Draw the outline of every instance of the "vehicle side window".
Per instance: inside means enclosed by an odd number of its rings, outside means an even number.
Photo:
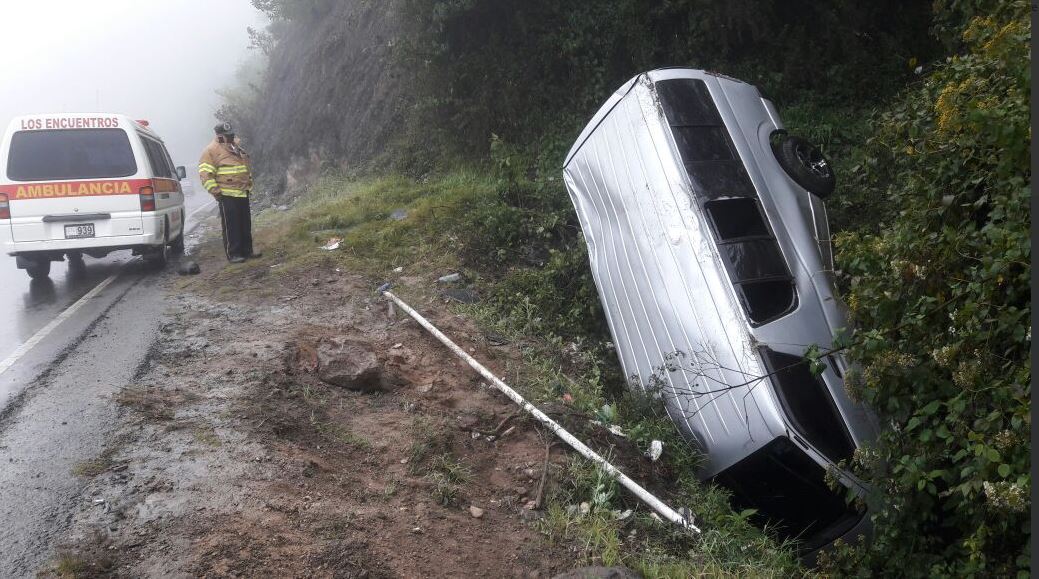
[[[655,87],[691,185],[695,199],[710,221],[718,249],[740,301],[752,325],[760,325],[784,316],[796,307],[797,298],[793,280],[777,241],[760,206],[757,194],[705,83],[697,79],[674,79],[657,82]]]
[[[161,152],[166,161],[172,178],[176,179],[178,178],[175,165],[165,145],[160,143]]]
[[[756,200],[751,198],[730,198],[705,202],[705,208],[719,240],[728,241],[744,238],[769,237],[768,228],[762,217]]]
[[[148,137],[141,135],[141,139],[145,149],[154,176],[160,178],[174,178],[175,173],[172,172],[167,159],[163,152],[161,144]]]
[[[801,357],[777,352],[761,347],[762,358],[765,362],[784,412],[794,429],[821,453],[834,462],[851,460],[855,446],[829,390],[820,378],[811,374],[807,361]]]

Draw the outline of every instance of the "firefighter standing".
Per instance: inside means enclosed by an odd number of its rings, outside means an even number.
[[[253,251],[249,199],[252,181],[249,157],[236,142],[232,126],[228,123],[221,123],[215,127],[216,139],[203,150],[199,166],[199,175],[205,189],[217,200],[220,210],[225,252],[230,263],[240,263],[249,258],[258,257],[262,255]]]

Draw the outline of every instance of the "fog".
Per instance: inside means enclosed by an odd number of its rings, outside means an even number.
[[[176,164],[193,168],[203,147],[213,138],[214,113],[222,100],[216,92],[232,84],[237,66],[256,51],[250,51],[246,26],[263,27],[266,18],[245,0],[1,0],[0,5],[0,127],[6,128],[11,118],[21,114],[55,112],[105,112],[126,114],[135,119],[145,119],[164,139]]]

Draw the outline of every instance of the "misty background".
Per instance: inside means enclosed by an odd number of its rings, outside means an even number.
[[[0,113],[0,127],[6,128],[12,118],[22,114],[57,112],[104,112],[125,114],[135,119],[146,119],[165,142],[176,164],[186,166],[191,176],[202,148],[213,138],[214,113],[222,101],[218,91],[230,88],[241,65],[258,54],[249,48],[248,27],[261,28],[269,21],[246,0],[92,0],[35,0],[31,2],[4,2],[0,8]]]

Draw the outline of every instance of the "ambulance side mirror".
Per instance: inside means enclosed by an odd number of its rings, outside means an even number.
[[[176,172],[178,176],[179,179],[182,180],[186,178],[186,168],[183,166],[177,166],[176,168]]]

